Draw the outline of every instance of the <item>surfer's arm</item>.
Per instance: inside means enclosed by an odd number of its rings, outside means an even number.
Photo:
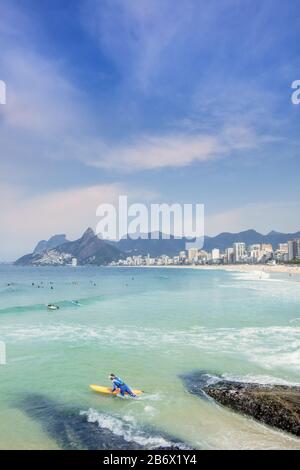
[[[112,392],[115,392],[118,388],[116,384],[115,383],[114,381],[113,383]]]

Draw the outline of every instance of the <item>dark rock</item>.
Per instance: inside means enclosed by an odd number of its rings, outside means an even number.
[[[274,385],[268,385],[253,383],[247,383],[225,380],[221,377],[202,372],[198,372],[182,377],[190,392],[201,397],[211,397],[219,403],[233,410],[244,414],[266,424],[291,433],[300,436],[300,387],[296,386]]]
[[[275,385],[269,386],[257,384],[241,383],[222,381],[213,385],[204,387],[204,392],[211,397],[223,405],[229,407],[234,410],[248,415],[264,423],[294,434],[300,437],[300,387],[293,387],[281,385]]]

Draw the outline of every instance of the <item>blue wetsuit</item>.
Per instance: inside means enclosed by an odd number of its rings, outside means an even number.
[[[119,377],[116,377],[113,381],[113,387],[112,391],[114,392],[115,390],[120,389],[121,396],[125,397],[124,396],[126,392],[127,393],[131,396],[134,397],[136,396],[128,386],[127,384],[122,381]]]

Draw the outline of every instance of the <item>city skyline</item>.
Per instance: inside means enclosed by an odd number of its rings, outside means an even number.
[[[214,235],[223,231],[238,232],[252,227],[264,233],[271,231],[296,232],[299,228],[299,132],[300,106],[292,103],[292,83],[300,77],[298,46],[300,34],[297,6],[294,2],[269,1],[217,2],[188,1],[184,2],[161,1],[91,0],[24,2],[2,0],[1,5],[0,42],[0,80],[6,84],[6,104],[0,104],[0,195],[5,204],[1,205],[0,260],[12,260],[26,252],[40,239],[62,231],[76,239],[85,227],[97,225],[96,209],[100,203],[116,203],[120,194],[127,194],[130,202],[153,203],[204,203],[206,235]]]

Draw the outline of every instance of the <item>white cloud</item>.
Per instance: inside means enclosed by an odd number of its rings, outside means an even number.
[[[236,127],[234,128],[227,128],[214,135],[196,134],[176,134],[161,136],[145,136],[136,140],[130,144],[108,149],[102,152],[102,157],[96,160],[92,159],[88,162],[96,167],[117,168],[125,171],[133,171],[155,169],[167,167],[181,167],[189,165],[196,162],[203,162],[227,155],[236,150],[244,150],[254,148],[258,146],[260,139],[251,128]]]
[[[30,196],[26,192],[11,186],[1,186],[0,193],[0,200],[5,201],[5,205],[1,205],[0,214],[1,225],[0,238],[0,260],[12,260],[33,250],[35,244],[41,239],[48,238],[56,233],[66,233],[69,238],[74,239],[80,236],[85,229],[89,226],[95,229],[98,222],[96,215],[96,210],[99,204],[104,203],[118,204],[118,195],[127,194],[131,198],[144,201],[153,195],[141,189],[129,190],[117,184],[109,184],[53,192],[40,196]]]

